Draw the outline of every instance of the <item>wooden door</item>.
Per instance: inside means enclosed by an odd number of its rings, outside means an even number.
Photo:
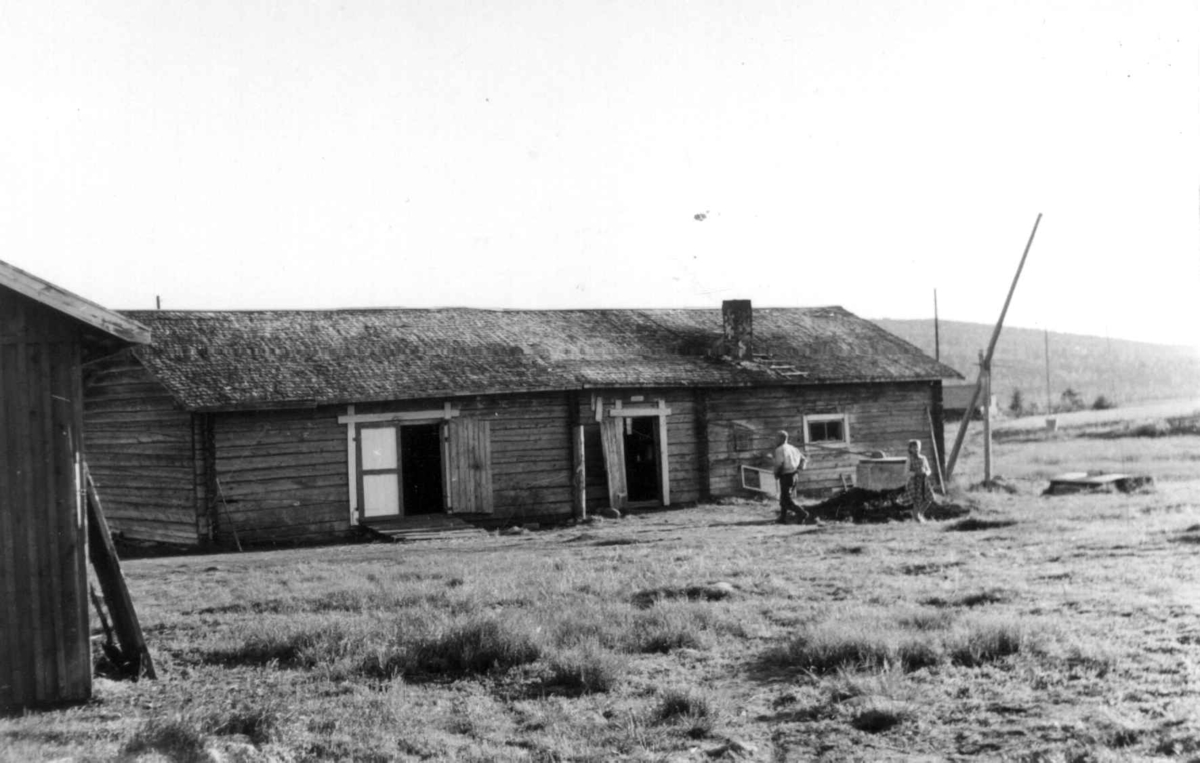
[[[455,418],[446,423],[446,451],[445,458],[448,481],[447,511],[462,513],[493,513],[494,507],[491,463],[490,432],[490,421],[467,418]]]
[[[611,507],[619,510],[626,507],[628,499],[625,470],[624,431],[623,420],[616,418],[606,418],[601,421],[601,432],[602,450],[606,467],[607,481]]]
[[[359,453],[359,474],[362,518],[397,516],[402,510],[400,487],[401,468],[399,456],[398,427],[394,425],[359,425],[358,437]]]

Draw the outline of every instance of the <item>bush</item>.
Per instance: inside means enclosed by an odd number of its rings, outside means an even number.
[[[274,703],[264,705],[251,705],[211,715],[203,722],[203,727],[211,733],[218,735],[242,735],[247,737],[256,745],[261,745],[271,741],[278,736],[284,714]]]
[[[1108,410],[1116,408],[1117,404],[1102,394],[1095,398],[1091,407],[1094,410]]]
[[[202,763],[209,760],[201,730],[193,720],[181,716],[170,719],[151,719],[145,722],[128,742],[124,745],[124,752],[129,755],[137,756],[146,752],[158,752],[167,759],[179,763]]]
[[[489,617],[475,619],[418,642],[413,651],[412,668],[427,673],[448,673],[479,674],[491,671],[501,671],[536,661],[541,656],[541,647],[529,633],[510,624]]]
[[[853,617],[846,619],[831,620],[806,628],[775,655],[775,660],[796,668],[820,674],[830,674],[845,670],[884,670],[893,666],[909,672],[938,664],[944,659],[938,633],[908,630],[882,618]]]
[[[575,648],[556,654],[549,662],[549,675],[545,681],[546,685],[585,693],[605,693],[616,687],[625,668],[625,662],[617,656],[595,644]]]
[[[680,648],[701,649],[704,645],[702,634],[703,627],[694,613],[682,606],[658,605],[637,617],[634,621],[628,637],[630,651],[642,653],[667,653]]]
[[[711,734],[717,720],[718,713],[707,697],[692,690],[680,689],[670,689],[663,693],[654,712],[654,719],[656,723],[664,724],[668,723],[681,725],[685,730],[685,734],[692,738],[702,738]]]
[[[964,625],[961,629],[952,634],[948,644],[948,650],[951,661],[955,664],[967,667],[975,667],[998,660],[1021,651],[1026,641],[1026,635],[1020,625],[1007,620],[990,619],[973,621]]]

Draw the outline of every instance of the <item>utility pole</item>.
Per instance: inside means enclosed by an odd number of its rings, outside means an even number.
[[[1040,212],[1036,219],[999,317],[994,329],[984,358],[985,362],[981,368],[980,376],[973,390],[971,400],[967,407],[968,415],[964,416],[948,459],[945,478],[950,480],[971,419],[969,412],[974,411],[983,392],[985,370],[989,368],[1006,314],[1042,217]],[[990,410],[990,398],[987,404]]]
[[[991,375],[990,371],[991,357],[985,358],[981,350],[979,354],[980,372],[983,385],[984,405],[983,423],[984,433],[984,484],[989,484],[992,480],[992,444],[991,411]]]
[[[940,361],[940,331],[938,311],[937,289],[933,289],[935,320],[935,360]]]
[[[1050,364],[1050,355],[1049,334],[1048,329],[1045,329],[1045,357],[1046,379],[1046,414],[1049,415],[1052,413],[1051,381]]]

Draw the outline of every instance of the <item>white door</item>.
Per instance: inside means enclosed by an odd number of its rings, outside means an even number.
[[[359,425],[361,500],[363,518],[400,515],[401,510],[400,477],[400,461],[398,457],[398,426],[369,426]]]

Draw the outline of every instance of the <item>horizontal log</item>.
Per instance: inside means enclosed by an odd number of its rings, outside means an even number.
[[[344,446],[341,452],[313,451],[275,455],[271,454],[256,456],[232,456],[223,450],[218,450],[216,459],[217,471],[221,474],[267,470],[281,470],[288,471],[307,466],[323,467],[328,466],[345,470],[347,462]]]
[[[195,531],[196,519],[194,507],[166,507],[156,504],[140,504],[128,503],[117,500],[104,503],[106,517],[130,520],[156,522],[191,526]]]
[[[344,468],[340,474],[318,475],[301,478],[283,478],[266,480],[240,481],[231,479],[227,481],[224,476],[218,475],[220,486],[227,500],[234,497],[248,499],[254,496],[290,492],[300,492],[313,488],[321,488],[345,485],[347,478]]]
[[[171,396],[152,394],[130,394],[118,397],[90,396],[85,398],[85,416],[96,416],[110,414],[121,414],[135,412],[162,412],[173,415],[183,413]]]
[[[191,423],[190,414],[184,411],[148,410],[150,411],[95,411],[85,412],[85,424],[97,426],[105,426],[142,424],[148,427],[159,425],[166,427],[182,426],[190,429]]]
[[[121,447],[125,445],[144,444],[184,445],[190,449],[192,440],[191,428],[176,428],[169,430],[146,431],[144,428],[119,426],[115,427],[99,427],[85,421],[84,430],[85,442],[95,446]]]
[[[194,473],[189,470],[179,470],[175,473],[159,473],[151,469],[135,470],[127,470],[122,473],[111,470],[96,469],[92,472],[98,486],[105,490],[117,489],[132,490],[142,490],[159,492],[192,491],[194,487]]]
[[[248,528],[244,531],[238,529],[237,538],[242,543],[295,542],[309,540],[328,540],[349,532],[350,527],[348,518],[344,520],[303,524],[288,523],[277,527]],[[230,544],[234,537],[232,532],[227,529],[218,529],[216,536],[221,544]]]
[[[189,533],[184,527],[177,530],[167,527],[154,527],[142,524],[127,527],[121,526],[114,522],[110,522],[110,530],[132,540],[187,546],[194,546],[199,544],[200,540],[193,526]]]
[[[97,443],[85,441],[85,451],[87,463],[95,465],[101,462],[115,466],[124,466],[138,464],[144,464],[150,466],[173,466],[181,468],[190,468],[194,460],[191,446],[187,443],[171,443],[133,444],[117,447],[107,443]]]
[[[97,489],[106,506],[111,502],[122,502],[128,504],[151,505],[161,505],[165,507],[177,507],[189,509],[195,504],[191,484],[184,488],[175,489],[147,488],[119,483],[102,484],[97,480]]]
[[[339,456],[345,460],[347,448],[346,437],[343,432],[341,437],[330,439],[298,439],[269,444],[234,444],[227,441],[218,448],[220,457],[228,459],[268,456],[272,455],[279,456],[304,453],[322,453],[332,457]]]
[[[239,532],[252,529],[271,528],[293,524],[309,524],[319,522],[349,521],[349,505],[328,503],[279,508],[266,508],[247,503],[241,503],[229,506],[228,511],[223,507],[218,514],[217,524],[219,528],[232,520]]]
[[[267,510],[297,508],[335,504],[349,510],[349,494],[346,488],[334,488],[310,489],[300,494],[295,494],[275,496],[267,495],[245,500],[227,498],[224,504],[218,503],[218,508],[224,512],[226,506],[232,511],[250,507],[246,510]]]

